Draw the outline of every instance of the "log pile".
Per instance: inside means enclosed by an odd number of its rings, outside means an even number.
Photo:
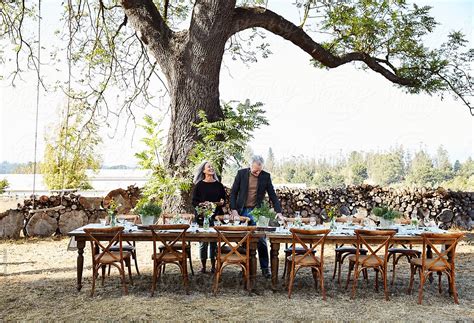
[[[326,190],[308,189],[295,189],[285,188],[277,189],[277,193],[282,205],[284,216],[292,217],[295,211],[300,211],[302,217],[317,216],[321,222],[327,220],[325,206],[329,205],[338,207],[341,214],[349,215],[350,214],[362,217],[369,215],[372,209],[377,206],[386,205],[402,213],[405,218],[416,218],[423,222],[433,219],[444,228],[456,227],[471,230],[474,223],[474,192],[454,192],[440,188],[436,189],[420,188],[399,188],[401,189],[367,185],[351,186]]]
[[[16,210],[9,210],[0,214],[0,238],[19,238],[21,233],[25,236],[39,236],[44,237],[54,235],[63,235],[79,227],[89,223],[98,223],[100,218],[104,218],[108,214],[104,208],[105,200],[100,197],[85,197],[73,193],[69,193],[62,196],[56,195],[47,196],[45,195],[38,197],[35,201],[31,198],[18,205]],[[114,190],[108,194],[109,200],[114,196],[123,207],[119,209],[119,213],[128,213],[136,204],[140,195],[140,189],[135,186],[129,186],[126,190],[122,189]]]

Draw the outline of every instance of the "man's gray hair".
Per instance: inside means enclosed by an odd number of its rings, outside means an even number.
[[[205,178],[205,176],[203,172],[205,168],[205,165],[210,161],[204,160],[197,168],[195,174],[193,183],[196,184]],[[215,172],[213,177],[214,179],[214,180],[218,181],[218,178]]]
[[[253,155],[251,159],[251,163],[250,164],[252,165],[254,163],[262,165],[264,164],[264,160],[262,156],[258,155]]]

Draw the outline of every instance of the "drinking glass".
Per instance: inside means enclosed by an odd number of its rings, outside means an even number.
[[[347,225],[350,226],[352,225],[353,220],[352,215],[351,215],[347,217]]]
[[[312,217],[310,217],[309,223],[311,227],[314,227],[316,224],[316,219],[313,215]]]
[[[103,226],[107,225],[106,224],[106,219],[104,218],[105,219],[100,219],[100,224]]]
[[[240,225],[240,219],[237,218],[233,220],[235,221],[233,222],[234,226],[236,226]]]
[[[223,220],[225,224],[228,224],[230,220],[230,218],[229,214],[225,214]]]
[[[192,221],[191,226],[191,231],[197,231],[198,227],[198,225],[196,221]]]
[[[300,211],[295,211],[295,218],[296,218],[300,217]]]

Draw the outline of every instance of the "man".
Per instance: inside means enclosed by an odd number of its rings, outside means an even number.
[[[255,225],[255,221],[250,213],[256,207],[260,207],[267,192],[275,210],[277,218],[282,217],[282,212],[280,203],[276,195],[269,172],[263,171],[264,159],[260,156],[253,156],[251,162],[250,168],[240,169],[236,176],[231,190],[230,199],[230,207],[232,211],[232,217],[244,216],[250,218],[249,225]],[[265,238],[260,238],[257,245],[261,270],[263,275],[267,278],[271,277],[269,266],[269,257],[267,245]]]

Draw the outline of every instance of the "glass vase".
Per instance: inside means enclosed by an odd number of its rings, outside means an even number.
[[[111,212],[112,213],[109,213],[110,222],[110,226],[113,227],[115,227],[117,224],[116,214]]]
[[[210,226],[209,223],[209,219],[208,217],[204,217],[203,224],[203,228],[206,230],[208,230]]]
[[[332,219],[331,217],[330,225],[330,229],[332,230],[336,229],[336,222],[334,216]]]

